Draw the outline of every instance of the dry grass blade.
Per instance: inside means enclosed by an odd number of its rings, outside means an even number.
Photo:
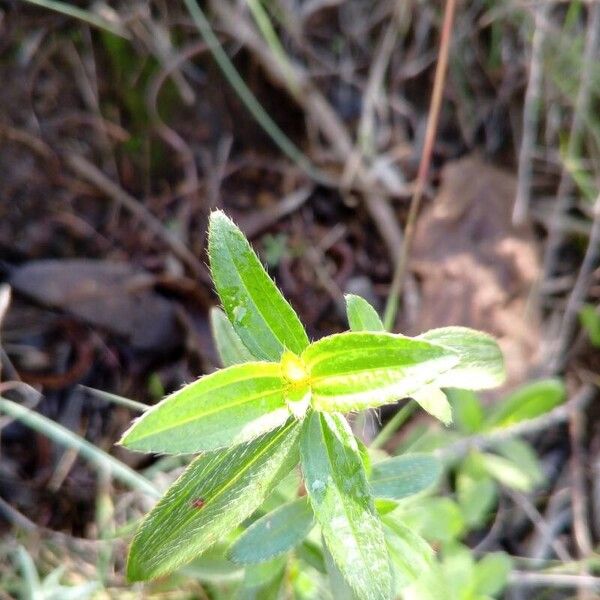
[[[92,26],[109,32],[126,39],[130,38],[129,34],[124,28],[121,23],[111,21],[99,15],[87,10],[74,6],[70,3],[52,0],[24,0],[27,2],[34,5],[51,10],[82,21]]]
[[[20,421],[58,443],[77,450],[82,456],[99,469],[108,471],[117,479],[129,487],[155,498],[160,496],[153,484],[126,465],[52,420],[23,406],[9,400],[0,397],[0,412]]]
[[[534,150],[539,118],[541,89],[543,80],[542,69],[544,43],[547,30],[547,17],[552,4],[548,2],[537,7],[535,13],[534,33],[533,38],[528,82],[523,113],[523,133],[519,156],[518,181],[517,193],[513,213],[513,223],[518,226],[524,222],[528,213],[530,201],[532,172],[532,157]]]
[[[192,254],[185,244],[166,229],[163,224],[136,199],[111,180],[94,165],[80,155],[70,154],[66,159],[68,165],[81,177],[96,187],[109,197],[120,204],[133,215],[140,219],[149,230],[166,244],[179,259],[195,274],[200,273],[203,269],[202,263]]]
[[[429,171],[441,107],[446,76],[454,17],[456,8],[456,0],[447,0],[445,7],[440,43],[440,49],[430,106],[430,111],[423,150],[419,167],[414,194],[412,198],[406,225],[404,238],[401,248],[401,253],[396,265],[385,311],[384,320],[384,325],[389,331],[393,328],[398,308],[399,298],[402,291],[407,270],[409,253],[414,235],[416,222]]]

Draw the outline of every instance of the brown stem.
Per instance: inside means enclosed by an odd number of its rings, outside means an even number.
[[[438,124],[446,77],[453,23],[456,6],[456,0],[447,0],[445,7],[441,34],[439,55],[435,75],[425,139],[413,195],[405,228],[405,233],[400,256],[396,265],[385,311],[384,322],[386,329],[391,330],[394,325],[398,308],[399,298],[402,291],[407,269],[408,258],[414,235],[416,220],[425,188],[429,171]]]

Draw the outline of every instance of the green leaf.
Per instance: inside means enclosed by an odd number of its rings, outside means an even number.
[[[428,342],[390,333],[349,332],[326,337],[310,345],[301,356],[310,375],[312,390],[312,406],[317,410],[346,412],[379,406],[412,394],[458,363],[458,356],[451,350]]]
[[[196,557],[181,570],[184,575],[199,580],[197,581],[221,584],[234,581],[241,580],[244,574],[244,570],[243,566],[235,564],[226,558],[224,544],[216,544],[200,556]]]
[[[376,310],[364,299],[358,295],[349,294],[345,295],[346,308],[350,329],[355,332],[362,331],[367,331],[376,332],[385,330],[384,326]]]
[[[484,419],[484,410],[478,397],[473,391],[454,388],[450,388],[445,391],[452,408],[452,412],[457,429],[464,433],[472,434],[477,432],[481,429]]]
[[[391,592],[391,575],[382,524],[375,510],[356,441],[346,421],[341,415],[313,413],[305,421],[300,441],[302,467],[310,501],[322,531],[327,547],[340,571],[350,586],[361,600],[389,600]]]
[[[509,426],[519,422],[535,418],[545,414],[563,402],[566,397],[566,391],[563,382],[559,379],[545,379],[526,385],[510,395],[499,403],[486,420],[486,428],[497,428]]]
[[[370,482],[373,495],[377,498],[401,499],[418,493],[434,485],[439,479],[442,469],[439,459],[431,455],[423,454],[407,454],[388,459],[374,464]]]
[[[426,411],[446,425],[452,424],[452,408],[444,392],[436,385],[431,384],[423,387],[411,394],[412,398]]]
[[[296,313],[284,298],[268,275],[243,234],[226,215],[218,210],[210,215],[208,245],[212,277],[226,313],[244,344],[256,358],[276,361],[280,358],[285,348],[299,355],[309,344],[307,335]]]
[[[127,569],[128,578],[132,581],[151,579],[170,572],[208,549],[258,509],[266,497],[297,462],[296,445],[300,428],[299,424],[292,420],[288,424],[253,441],[230,449],[208,453],[197,458],[175,482],[144,520],[135,537],[130,550]]]
[[[449,544],[444,547],[442,555],[442,575],[451,588],[453,593],[451,593],[451,598],[473,598],[474,577],[475,563],[473,552],[467,547],[461,544]]]
[[[600,315],[597,311],[596,307],[587,303],[581,309],[579,315],[580,323],[587,333],[593,346],[600,347]]]
[[[256,360],[245,346],[233,327],[233,326],[223,311],[216,307],[212,307],[210,311],[210,321],[211,329],[216,348],[223,367],[227,367],[236,364],[250,362]]]
[[[123,436],[120,443],[133,450],[149,452],[174,453],[190,453],[215,449],[248,441],[285,423],[289,416],[285,398],[286,382],[281,373],[280,364],[254,362],[232,366],[203,377],[172,394],[143,414]]]
[[[447,327],[428,331],[417,338],[439,344],[453,350],[458,353],[460,360],[454,368],[444,373],[436,379],[435,384],[440,387],[451,387],[475,390],[492,388],[502,384],[505,378],[504,362],[502,353],[495,339],[491,336],[482,332],[463,327]]]
[[[377,513],[381,516],[385,515],[392,512],[398,508],[398,501],[382,498],[375,498],[374,503],[375,501],[375,506]]]
[[[492,454],[484,453],[479,456],[482,465],[489,475],[493,477],[502,484],[513,489],[524,492],[528,492],[533,489],[534,483],[526,472],[521,469],[520,466],[505,458]]]
[[[526,442],[517,438],[502,441],[494,444],[494,450],[517,466],[520,471],[529,478],[532,487],[542,484],[545,478],[542,466],[533,448]]]
[[[314,526],[314,514],[306,498],[302,498],[283,505],[254,522],[236,541],[227,552],[229,557],[234,563],[247,564],[260,563],[283,554],[300,544]]]
[[[386,529],[386,539],[393,567],[397,590],[428,575],[434,565],[434,553],[431,547],[423,538],[407,527],[397,522],[395,517],[384,517],[384,522]]]
[[[332,596],[334,600],[338,599],[351,600],[360,600],[355,594],[344,577],[327,548],[326,544],[323,544],[323,551],[325,560],[326,570],[328,577],[328,581]]]
[[[509,576],[513,566],[511,558],[505,552],[495,552],[486,555],[475,565],[474,572],[475,586],[477,593],[489,596],[494,597],[501,593],[507,585]]]
[[[412,503],[402,512],[403,523],[420,534],[429,541],[436,542],[449,542],[458,538],[464,532],[464,521],[459,507],[451,498],[441,497],[434,497],[430,498],[419,498],[418,503]]]
[[[265,563],[254,565],[247,567],[243,583],[236,597],[239,600],[277,600],[284,578],[286,561],[278,558]]]
[[[497,501],[498,487],[495,482],[481,466],[475,456],[467,458],[462,464],[456,478],[456,485],[457,499],[465,521],[470,527],[475,528],[483,526],[489,517],[493,508]]]
[[[308,565],[309,565],[320,573],[326,573],[326,569],[325,560],[322,549],[315,543],[307,539],[298,546],[296,550],[296,555]]]

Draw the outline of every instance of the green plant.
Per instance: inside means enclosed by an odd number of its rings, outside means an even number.
[[[225,368],[189,384],[144,413],[124,435],[120,443],[133,450],[161,453],[200,453],[144,520],[131,546],[127,569],[130,580],[146,580],[168,573],[213,546],[235,540],[228,553],[233,562],[255,565],[246,572],[248,589],[267,583],[271,585],[285,568],[278,558],[296,546],[329,574],[332,585],[344,586],[361,599],[385,599],[433,565],[431,547],[416,533],[392,517],[397,502],[430,486],[439,477],[439,462],[432,456],[407,455],[371,463],[370,453],[354,435],[343,413],[373,408],[411,395],[424,409],[447,424],[451,419],[451,407],[441,387],[480,389],[496,386],[504,379],[502,355],[495,341],[485,334],[457,326],[433,330],[415,338],[385,332],[377,313],[362,299],[352,295],[346,299],[352,331],[332,335],[311,343],[298,317],[271,280],[240,230],[221,211],[212,213],[209,228],[209,255],[213,279],[226,315],[213,311],[213,329]],[[269,496],[290,476],[300,461],[307,498],[298,497],[299,483],[268,508]],[[255,521],[236,539],[239,526],[255,515]],[[310,533],[317,523],[325,546]]]

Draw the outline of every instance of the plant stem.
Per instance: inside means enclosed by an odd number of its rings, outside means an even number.
[[[425,139],[414,191],[408,214],[404,238],[399,259],[396,265],[384,315],[384,324],[387,330],[393,329],[397,313],[400,295],[402,291],[407,268],[408,258],[414,235],[416,221],[425,187],[431,161],[442,101],[447,69],[452,29],[457,0],[447,0],[444,12],[444,16],[441,34],[439,56],[436,70]]]

